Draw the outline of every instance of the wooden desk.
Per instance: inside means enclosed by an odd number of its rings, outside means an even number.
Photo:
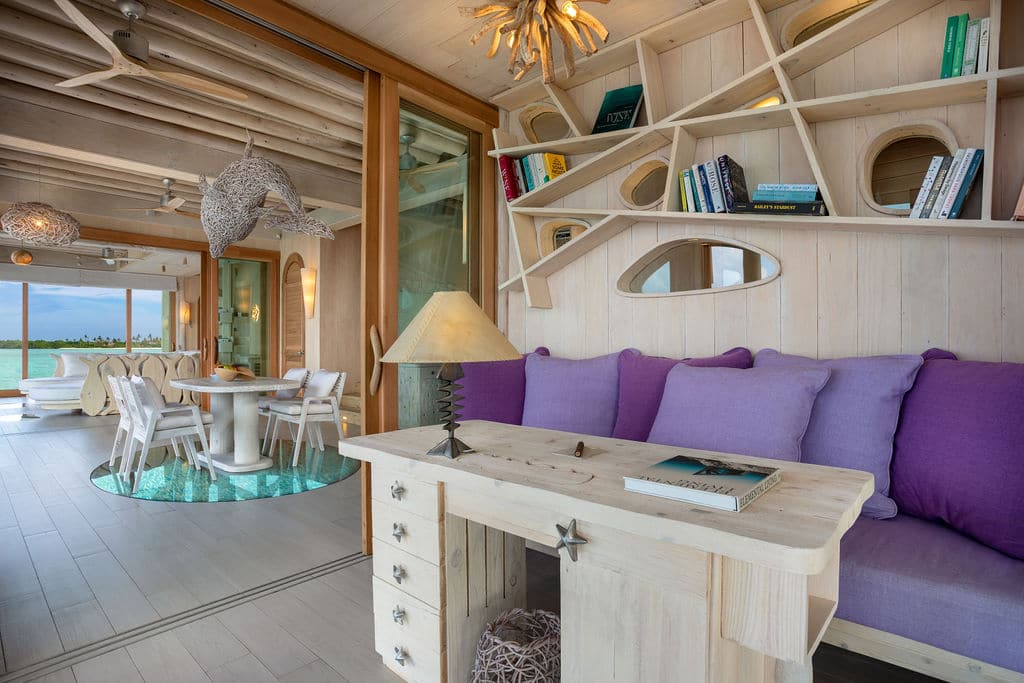
[[[460,438],[480,451],[452,461],[423,455],[443,434],[434,426],[343,440],[342,454],[372,463],[375,644],[386,665],[408,681],[468,681],[477,642],[485,624],[507,608],[525,605],[524,538],[554,547],[557,525],[576,519],[579,535],[587,539],[574,563],[561,550],[562,680],[601,683],[810,681],[810,658],[834,613],[837,599],[839,541],[873,490],[872,476],[864,472],[735,456],[731,459],[783,468],[782,482],[741,513],[724,512],[623,491],[623,476],[676,454],[706,452],[471,420],[460,431]],[[582,441],[608,452],[583,460],[552,454]]]

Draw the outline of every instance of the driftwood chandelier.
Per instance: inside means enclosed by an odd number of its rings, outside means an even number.
[[[483,36],[494,32],[487,58],[494,57],[504,39],[511,52],[508,63],[508,70],[517,82],[540,61],[544,83],[551,83],[555,80],[552,35],[557,35],[561,41],[564,63],[569,76],[575,73],[574,45],[583,55],[590,56],[598,50],[595,37],[604,43],[609,33],[598,19],[579,7],[576,0],[503,0],[473,8],[459,8],[462,15],[484,19],[484,25],[469,40],[474,46]],[[611,0],[584,0],[606,4]]]
[[[0,224],[2,230],[14,238],[23,242],[52,246],[64,246],[69,245],[79,239],[80,231],[79,221],[69,214],[58,210],[47,204],[35,202],[21,202],[11,205],[0,217]]]

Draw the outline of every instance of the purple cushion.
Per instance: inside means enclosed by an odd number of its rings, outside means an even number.
[[[1024,633],[1024,564],[978,543],[945,526],[901,514],[894,518],[882,521],[861,517],[841,540],[840,585],[837,617],[898,635],[1019,672],[1024,672],[1024,652],[1019,635]]]
[[[515,424],[521,424],[522,420],[526,385],[525,370],[527,354],[518,360],[466,363],[461,364],[465,375],[458,383],[462,386],[459,419],[466,420],[476,419]],[[546,356],[550,353],[546,347],[538,347],[533,353]]]
[[[618,396],[618,353],[590,359],[574,360],[530,354],[526,361],[526,390],[522,425],[602,436],[611,436],[615,422]]]
[[[1024,559],[1024,400],[1024,364],[943,360],[925,360],[913,389],[907,394],[895,441],[892,494],[902,511],[920,517],[940,520],[990,546],[1019,559]]]
[[[904,395],[912,386],[923,359],[917,355],[878,356],[829,360],[815,360],[801,356],[782,354],[772,349],[764,349],[757,354],[754,367],[826,367],[832,371],[828,384],[818,395],[801,448],[803,462],[861,470],[874,474],[875,492],[863,506],[862,514],[879,519],[893,517],[897,511],[896,503],[889,497],[891,463],[894,436]]]
[[[713,357],[678,360],[654,356],[646,356],[634,349],[628,349],[619,355],[619,394],[617,414],[613,437],[646,442],[660,404],[667,376],[672,367],[681,362],[694,367],[728,367],[743,369],[752,368],[753,360],[750,350],[738,347]]]
[[[755,368],[748,370],[728,368],[701,368],[678,364],[669,371],[660,407],[647,441],[655,443],[793,461],[799,461],[801,454],[800,445],[808,424],[815,398],[828,381],[830,372],[827,368]]]

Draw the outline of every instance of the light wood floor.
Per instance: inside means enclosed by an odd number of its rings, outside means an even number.
[[[35,420],[19,420],[19,404],[3,401],[0,412],[0,676],[66,652],[358,552],[360,541],[358,476],[314,492],[267,500],[210,504],[173,504],[132,500],[99,492],[87,479],[93,468],[108,457],[116,418],[93,418],[57,413]],[[369,562],[318,578],[139,642],[51,676],[58,681],[271,680],[392,680],[373,651],[369,607]],[[345,671],[343,660],[356,668]]]

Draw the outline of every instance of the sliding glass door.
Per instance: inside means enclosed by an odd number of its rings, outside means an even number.
[[[17,393],[18,382],[23,378],[23,326],[22,322],[23,284],[19,282],[0,281],[0,320],[4,321],[0,333],[0,395],[12,395]]]
[[[471,170],[478,162],[474,157],[471,137],[477,134],[411,103],[402,100],[399,122],[400,155],[398,159],[399,201],[397,255],[397,290],[398,334],[402,332],[435,291],[466,290],[477,299],[480,292],[478,212],[472,209],[478,200],[476,182],[470,182]],[[398,427],[403,428],[440,422],[436,375],[440,365],[400,365],[398,371]]]

